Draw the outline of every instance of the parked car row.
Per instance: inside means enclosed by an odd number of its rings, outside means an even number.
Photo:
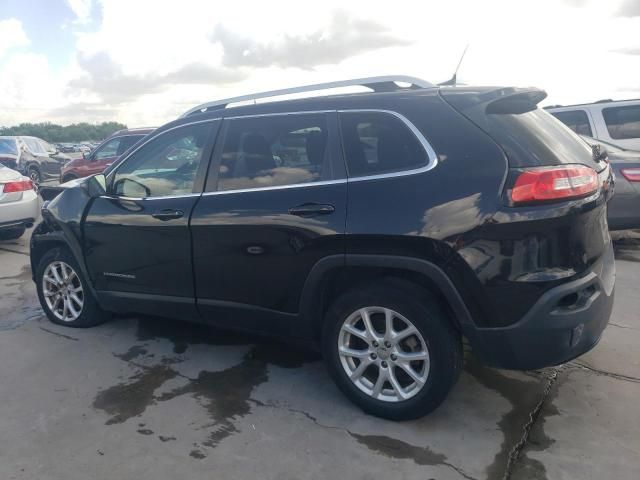
[[[73,160],[64,165],[60,172],[60,183],[83,177],[100,173],[107,167],[111,165],[117,158],[149,133],[155,129],[151,128],[141,128],[139,129],[128,129],[117,131],[97,146],[89,153],[83,152],[82,158]]]
[[[27,136],[1,136],[0,141],[0,163],[29,177],[34,184],[51,181],[57,181],[59,177],[62,166],[71,160],[69,156],[61,152],[54,146],[39,138]]]
[[[391,419],[413,419],[435,410],[455,384],[462,368],[462,336],[466,338],[477,356],[489,365],[513,369],[535,369],[566,362],[594,348],[607,325],[613,302],[615,266],[606,210],[614,191],[613,171],[603,152],[592,147],[538,105],[547,95],[537,88],[438,86],[410,77],[377,77],[316,85],[209,102],[189,110],[182,117],[150,133],[98,175],[63,184],[58,195],[43,206],[42,220],[31,237],[31,266],[42,308],[52,322],[72,327],[89,327],[108,320],[114,312],[158,315],[295,339],[299,344],[321,350],[329,372],[344,394],[368,413]],[[291,100],[277,97],[347,86],[363,86],[372,92]]]

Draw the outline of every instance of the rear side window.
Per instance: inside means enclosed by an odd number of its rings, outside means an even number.
[[[575,111],[549,112],[578,134],[593,137],[592,131],[586,111],[580,110],[573,110]]]
[[[117,151],[117,156],[121,155],[140,140],[145,135],[130,135],[122,137],[119,145]]]
[[[328,142],[328,128],[326,114],[292,114],[290,115],[238,118],[229,120],[218,175],[217,191],[222,191],[302,184],[324,180],[331,178]]]
[[[602,112],[609,134],[614,139],[623,139],[640,138],[640,105],[636,106],[625,106],[604,108]]]
[[[340,116],[340,122],[344,153],[349,176],[354,177],[366,176],[419,168],[427,164],[429,160],[427,153],[417,138],[409,128],[402,120],[391,114],[382,112],[342,112]]]
[[[0,138],[0,154],[4,153],[7,154],[17,155],[18,153],[17,145],[15,139],[10,139],[8,138],[4,139]]]
[[[115,138],[108,141],[102,146],[96,150],[93,157],[97,160],[114,157],[116,156],[121,142],[121,138]]]

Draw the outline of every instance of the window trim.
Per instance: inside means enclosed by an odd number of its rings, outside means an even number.
[[[338,109],[334,110],[317,110],[282,112],[261,114],[235,115],[221,118],[225,120],[293,115],[318,114],[365,113],[379,113],[388,114],[401,120],[416,138],[427,154],[428,160],[427,164],[419,168],[355,177],[349,177],[347,172],[344,178],[292,184],[228,190],[217,190],[217,171],[213,173],[216,177],[216,190],[204,191],[201,195],[205,196],[264,191],[342,184],[350,182],[355,182],[393,178],[424,173],[436,167],[438,163],[438,157],[432,146],[416,126],[402,114],[391,110],[381,109]],[[220,150],[224,142],[216,142],[211,168],[215,169],[219,167]],[[225,139],[228,122],[219,133],[221,139]],[[342,137],[338,135],[337,141],[342,150]],[[342,156],[343,163],[345,163],[344,154]],[[209,181],[208,177],[205,185]]]
[[[420,143],[428,157],[428,162],[422,167],[406,170],[401,170],[390,172],[370,175],[366,175],[351,177],[347,177],[349,182],[375,180],[398,177],[423,173],[436,167],[438,162],[438,158],[435,151],[419,129],[408,119],[403,115],[397,112],[391,110],[377,109],[346,109],[342,110],[338,110],[338,114],[347,113],[384,113],[395,117],[405,124]]]
[[[212,141],[216,140],[209,137],[207,147],[199,164],[194,181],[193,190],[198,190],[186,194],[149,197],[129,197],[107,193],[101,196],[101,198],[118,199],[132,201],[148,201],[192,197],[200,196],[204,187],[204,183],[211,159],[213,148]],[[222,120],[219,117],[180,124],[157,133],[140,144],[136,148],[129,152],[127,156],[121,159],[117,164],[106,176],[106,184],[108,189],[111,187],[115,174],[122,165],[134,154],[140,149],[150,142],[163,135],[178,129],[198,124],[208,123],[212,123]],[[205,177],[202,182],[197,181],[200,175]],[[216,138],[220,133],[219,127],[215,132]],[[208,133],[213,136],[212,132]]]

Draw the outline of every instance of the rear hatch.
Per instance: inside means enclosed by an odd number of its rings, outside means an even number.
[[[547,94],[540,89],[453,87],[440,89],[442,98],[461,114],[482,130],[503,149],[508,162],[503,191],[499,193],[499,206],[492,220],[483,226],[481,236],[498,242],[502,260],[501,271],[504,276],[486,280],[485,287],[505,325],[521,317],[546,289],[593,272],[600,277],[606,268],[602,261],[611,247],[606,218],[606,202],[611,196],[611,171],[606,160],[600,159],[596,152],[571,130],[537,105]],[[505,295],[519,298],[507,309],[500,304]]]

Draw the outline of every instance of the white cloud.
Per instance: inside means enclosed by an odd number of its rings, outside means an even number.
[[[435,82],[449,79],[467,42],[470,46],[457,78],[471,84],[535,85],[549,91],[548,103],[573,103],[632,95],[633,79],[640,77],[640,55],[636,55],[640,17],[634,17],[625,0],[606,2],[591,0],[544,0],[515,2],[511,0],[406,1],[400,4],[370,0],[326,0],[312,9],[300,0],[215,2],[208,0],[159,1],[155,0],[67,0],[78,20],[69,25],[77,38],[72,61],[62,69],[58,65],[24,79],[12,58],[26,50],[13,48],[20,37],[13,19],[10,36],[0,38],[0,123],[14,123],[47,115],[44,111],[33,112],[33,102],[22,104],[47,92],[48,99],[42,99],[58,121],[72,122],[81,119],[118,120],[131,125],[160,125],[195,105],[213,99],[285,87],[372,75],[409,74]],[[6,93],[21,90],[20,97],[6,98]],[[26,36],[18,44],[25,47]],[[3,38],[11,38],[12,47]]]
[[[23,47],[29,45],[29,40],[20,21],[14,18],[4,20],[0,20],[0,59],[9,51],[17,47]]]
[[[88,21],[90,17],[93,2],[90,0],[66,0],[67,4],[76,16],[76,20],[80,23],[83,23]]]

